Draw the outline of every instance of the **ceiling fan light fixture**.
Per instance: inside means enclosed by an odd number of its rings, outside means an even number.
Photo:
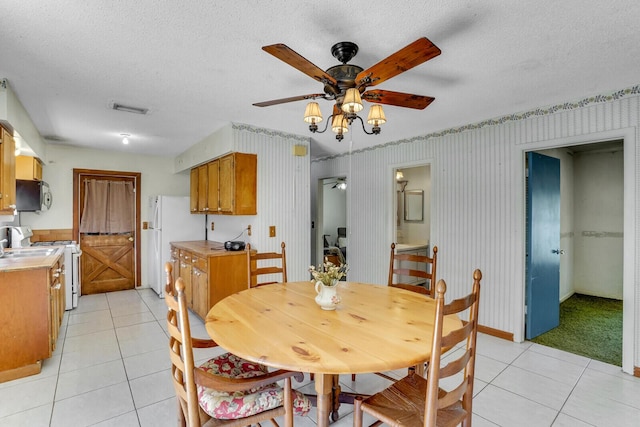
[[[314,134],[318,129],[317,123],[321,122],[323,120],[321,111],[318,102],[309,102],[306,107],[303,120],[307,123],[309,123],[309,130]]]
[[[355,88],[350,88],[346,91],[342,106],[342,110],[346,113],[357,113],[363,109],[363,106],[359,90]]]
[[[367,123],[376,126],[386,123],[386,119],[384,111],[381,104],[373,104],[370,109],[367,120]]]
[[[323,119],[322,114],[318,102],[309,102],[306,107],[304,115],[304,122],[309,123],[320,123]]]
[[[343,114],[337,114],[333,116],[332,125],[332,131],[337,134],[341,135],[348,132],[348,124],[347,120]]]

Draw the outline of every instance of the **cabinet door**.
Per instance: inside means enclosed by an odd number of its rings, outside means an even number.
[[[12,214],[15,208],[16,198],[15,175],[15,144],[13,136],[7,130],[2,127],[1,129],[2,137],[0,143],[0,213],[7,213]]]
[[[61,261],[58,261],[50,270],[50,343],[51,353],[55,350],[56,346],[65,305],[63,283],[64,276],[63,267]]]
[[[233,196],[235,192],[234,167],[234,155],[230,154],[219,159],[219,212],[224,213],[234,213],[234,201]]]
[[[220,207],[219,206],[219,160],[215,160],[207,163],[208,183],[208,205],[210,209],[210,213],[217,213]]]
[[[180,273],[180,254],[178,249],[173,246],[171,246],[171,254],[170,261],[172,265],[172,269],[173,281],[172,285],[174,285],[176,280]],[[166,276],[165,278],[165,284],[166,282]]]
[[[192,285],[193,293],[193,310],[197,315],[203,319],[205,318],[209,308],[208,294],[209,295],[208,289],[209,287],[208,276],[205,272],[193,267]]]
[[[198,213],[198,168],[192,168],[190,172],[190,213]],[[174,275],[177,271],[179,270],[174,270]]]
[[[206,164],[198,167],[198,211],[202,213],[208,213],[209,209],[208,202],[208,167]]]
[[[257,155],[244,153],[234,153],[233,172],[234,189],[233,202],[233,213],[237,215],[257,215]]]
[[[185,291],[188,308],[192,308],[192,284],[191,282],[192,274],[191,253],[181,250],[180,253],[180,263],[179,276],[183,279],[185,286]]]

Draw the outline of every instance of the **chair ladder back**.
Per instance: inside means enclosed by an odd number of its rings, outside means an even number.
[[[178,278],[175,283],[175,295],[168,292],[164,299],[168,309],[167,318],[167,326],[170,337],[169,341],[172,378],[176,394],[179,398],[182,415],[189,426],[200,425],[200,413],[196,386],[194,380],[194,362],[189,319],[185,291],[185,285],[182,278]]]
[[[246,249],[248,263],[249,287],[256,287],[276,283],[283,283],[287,282],[286,254],[285,243],[281,242],[281,252],[261,252],[263,253],[252,252],[250,243]],[[260,276],[268,275],[281,274],[281,281],[260,281]],[[264,265],[265,262],[270,265]]]
[[[428,368],[427,385],[427,390],[425,402],[425,426],[435,425],[439,409],[449,408],[461,401],[461,406],[457,412],[457,421],[455,425],[463,421],[465,425],[470,425],[472,410],[473,384],[478,323],[478,311],[481,274],[480,270],[475,270],[473,275],[474,279],[472,293],[462,298],[455,300],[448,304],[444,304],[444,295],[446,291],[446,283],[442,280],[438,281],[436,288],[436,308],[434,334],[431,356],[431,361]],[[445,315],[459,314],[469,309],[469,320],[457,329],[444,336],[442,335]],[[441,358],[443,349],[451,348],[466,340],[465,350],[462,355],[441,367]],[[452,376],[462,372],[462,380],[453,390],[445,391],[439,387],[440,379]]]
[[[395,250],[397,244],[393,243],[391,245],[390,262],[388,280],[388,286],[401,287],[408,290],[408,286],[421,287],[421,286],[403,284],[401,283],[394,283],[393,276],[407,276],[425,279],[428,283],[428,287],[424,286],[425,292],[420,292],[434,297],[434,291],[436,280],[437,256],[438,248],[434,245],[432,257],[428,255],[406,254],[397,254]],[[415,268],[406,267],[402,267],[400,262],[407,262],[418,263],[422,269],[419,270]]]

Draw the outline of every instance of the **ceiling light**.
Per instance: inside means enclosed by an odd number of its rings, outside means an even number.
[[[314,130],[311,131],[314,132],[317,130],[317,124],[323,120],[320,108],[318,102],[310,102],[306,107],[303,121],[304,120],[306,123],[310,123],[310,130],[313,126]]]
[[[119,135],[122,137],[122,144],[127,145],[129,144],[129,139],[130,135],[128,134],[124,133]]]
[[[362,110],[363,106],[360,94],[357,88],[349,88],[346,92],[342,106],[342,110],[346,113],[356,113]]]
[[[336,139],[340,141],[343,139],[343,134],[348,132],[348,124],[347,120],[345,116],[341,114],[333,115],[332,126],[332,131],[336,133]]]
[[[399,181],[404,179],[404,176],[402,171],[398,170],[397,169],[396,176],[396,180]]]
[[[367,122],[373,126],[370,132],[365,129],[363,119],[356,114],[363,109],[360,95],[357,89],[351,88],[346,92],[342,106],[334,105],[334,111],[330,118],[332,131],[336,133],[336,139],[340,141],[343,137],[344,133],[348,132],[348,128],[356,119],[360,120],[364,133],[371,135],[376,135],[380,133],[380,125],[386,122],[386,118],[382,106],[378,104],[374,104],[371,108],[368,115]],[[317,125],[322,119],[322,115],[318,103],[314,101],[307,104],[304,117],[305,122],[310,123],[309,130],[313,133],[323,133],[328,129],[329,119],[323,130],[319,131]]]

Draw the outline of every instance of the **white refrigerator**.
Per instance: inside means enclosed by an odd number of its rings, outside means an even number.
[[[156,195],[149,197],[148,218],[149,243],[148,258],[148,282],[150,286],[160,297],[164,297],[164,289],[166,278],[164,267],[165,263],[170,260],[170,242],[178,241],[201,240],[205,239],[206,232],[205,215],[190,214],[190,197]],[[174,272],[174,277],[177,278],[178,272]]]

